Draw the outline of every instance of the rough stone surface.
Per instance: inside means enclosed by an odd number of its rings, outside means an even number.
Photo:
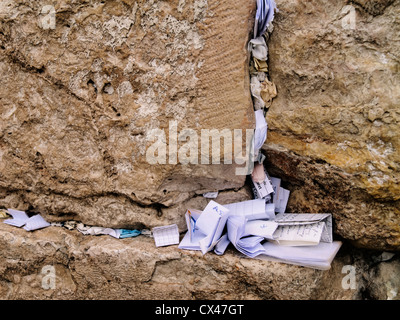
[[[398,37],[400,30],[400,1],[311,1],[277,0],[278,11],[274,21],[274,30],[269,42],[269,67],[271,79],[277,87],[278,95],[273,101],[267,115],[269,127],[268,140],[264,147],[271,173],[282,177],[291,191],[288,209],[292,212],[334,212],[335,232],[361,246],[385,250],[400,250],[400,111],[399,107],[400,95],[400,48]],[[349,3],[354,10],[355,18],[353,26],[349,9]]]
[[[76,231],[69,231],[60,227],[51,227],[41,230],[30,232],[0,223],[0,297],[4,299],[188,299],[248,299],[252,300],[265,299],[296,299],[300,300],[313,299],[359,299],[371,297],[375,299],[396,299],[398,290],[399,258],[395,256],[391,260],[375,264],[375,268],[380,270],[379,276],[373,276],[371,272],[366,276],[366,270],[372,270],[368,264],[368,255],[361,253],[354,255],[343,247],[334,261],[330,270],[324,271],[274,262],[244,258],[231,248],[223,257],[210,253],[203,256],[200,252],[180,250],[175,246],[156,248],[153,239],[143,236],[131,239],[117,239],[107,236],[85,236]],[[356,289],[344,289],[341,282],[347,273],[342,273],[343,265],[354,264]],[[53,286],[49,279],[47,270],[48,266],[55,268],[55,281]],[[384,285],[391,285],[389,290]]]
[[[44,1],[2,0],[0,7],[0,206],[40,212],[49,221],[76,219],[90,225],[129,228],[177,223],[182,232],[185,228],[183,214],[187,208],[204,208],[208,201],[201,196],[203,192],[221,190],[216,201],[222,204],[252,198],[243,176],[235,176],[235,165],[150,165],[145,152],[153,142],[152,129],[165,130],[167,143],[170,121],[177,121],[178,129],[248,129],[254,125],[248,78],[248,59],[246,48],[253,24],[255,1],[236,2],[211,0],[137,1],[64,0],[54,3],[55,24],[53,29],[51,11],[42,10],[48,3]],[[382,250],[400,250],[399,133],[399,1],[311,1],[277,0],[278,8],[269,45],[269,75],[272,82],[268,97],[277,95],[268,105],[268,140],[264,146],[269,174],[283,178],[283,185],[291,191],[288,208],[292,212],[333,212],[335,234],[359,246]],[[327,272],[284,264],[244,258],[231,249],[223,256],[180,250],[175,246],[156,249],[152,239],[147,237],[119,240],[106,236],[93,237],[56,227],[30,232],[0,223],[0,299],[398,299],[400,266],[399,257],[386,252],[358,250],[346,243]],[[354,266],[356,287],[348,290],[343,287],[343,266]],[[348,29],[348,16],[341,10],[350,3],[356,12],[355,29]],[[44,271],[47,266],[55,268],[56,280],[54,289],[48,289]]]
[[[245,175],[235,175],[235,165],[224,165],[225,155],[216,154],[221,164],[183,164],[184,158],[178,155],[176,165],[167,153],[166,164],[154,165],[148,162],[147,152],[156,140],[163,137],[151,130],[161,130],[168,145],[172,132],[171,121],[176,121],[178,134],[185,128],[192,129],[200,136],[200,129],[250,129],[254,127],[254,117],[249,88],[247,44],[253,23],[255,3],[250,1],[236,7],[233,1],[198,0],[178,1],[136,1],[126,0],[106,1],[68,0],[54,2],[54,20],[47,1],[6,1],[0,4],[0,143],[0,205],[22,209],[33,209],[41,212],[49,220],[72,218],[89,224],[117,227],[145,224],[149,227],[162,224],[168,220],[178,220],[183,212],[175,212],[170,216],[162,216],[164,209],[191,199],[197,191],[231,190],[244,186]],[[177,151],[183,150],[183,140],[178,142]],[[211,163],[211,150],[208,158]]]

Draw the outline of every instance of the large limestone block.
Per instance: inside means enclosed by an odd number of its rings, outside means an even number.
[[[341,273],[344,263],[349,262],[349,256],[340,257],[334,261],[329,272],[274,262],[245,258],[229,248],[222,257],[210,252],[204,256],[198,251],[179,250],[176,246],[156,248],[152,238],[141,236],[131,239],[115,239],[109,236],[85,236],[76,231],[70,231],[60,227],[51,227],[41,230],[30,232],[0,223],[0,298],[7,299],[116,299],[131,300],[158,299],[162,300],[177,299],[201,299],[211,300],[218,299],[239,300],[292,299],[296,300],[321,299],[353,299],[358,298],[361,281],[356,289],[342,288],[342,278],[346,275]]]
[[[268,141],[265,147],[271,171],[282,176],[293,191],[288,210],[306,212],[333,212],[336,223],[336,232],[362,246],[373,248],[400,250],[400,109],[399,36],[400,30],[400,1],[352,1],[349,7],[347,1],[312,1],[276,0],[279,9],[274,22],[274,29],[269,44],[269,62],[271,79],[277,85],[278,95],[274,100],[267,115],[269,127]]]
[[[6,1],[0,3],[0,159],[0,206],[38,210],[50,220],[73,218],[89,224],[119,227],[143,224],[150,226],[163,224],[162,210],[193,198],[195,191],[208,191],[241,188],[244,184],[245,176],[236,174],[235,168],[241,163],[225,164],[225,149],[215,156],[221,164],[212,161],[213,150],[209,150],[209,166],[201,161],[200,153],[195,156],[200,164],[186,164],[180,156],[174,160],[170,153],[175,131],[182,134],[183,129],[191,129],[198,135],[199,149],[201,129],[229,130],[232,135],[234,129],[243,130],[242,148],[245,140],[245,130],[255,127],[249,88],[247,44],[254,20],[255,1],[247,1],[237,5],[236,1],[194,0],[157,1],[129,0],[103,1],[56,1],[53,6],[46,1]],[[158,139],[166,144],[166,164],[154,164],[149,161],[148,152]],[[167,221],[181,219],[183,212],[175,212]],[[177,143],[177,151],[185,151],[183,140]]]

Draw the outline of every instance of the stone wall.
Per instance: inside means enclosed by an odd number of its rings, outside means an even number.
[[[269,57],[270,77],[276,85],[278,93],[268,112],[269,135],[264,150],[268,158],[268,166],[271,173],[282,177],[291,191],[288,212],[334,212],[336,233],[360,246],[371,248],[399,250],[400,246],[400,128],[400,79],[399,66],[400,1],[313,1],[277,0],[278,11],[274,21],[274,30],[269,42]]]
[[[220,190],[217,202],[222,204],[252,198],[244,176],[235,175],[235,165],[188,165],[169,163],[157,166],[149,163],[145,153],[157,137],[152,129],[160,129],[168,143],[171,121],[177,121],[177,129],[246,129],[254,127],[253,108],[250,95],[247,45],[254,21],[255,1],[178,0],[170,1],[112,1],[62,0],[49,7],[46,1],[2,0],[0,6],[0,205],[40,213],[49,221],[78,220],[90,225],[124,228],[148,227],[177,223],[183,232],[186,225],[182,216],[188,207],[204,208],[208,201],[200,195],[206,191]],[[400,1],[324,1],[277,0],[278,10],[269,42],[269,76],[279,92],[267,112],[269,129],[267,142],[263,148],[269,173],[283,179],[284,186],[291,191],[288,212],[333,212],[335,237],[352,241],[354,245],[381,250],[399,250],[400,235],[399,186],[399,43],[398,45]],[[0,223],[0,299],[399,299],[399,257],[386,252],[357,250],[346,241],[328,272],[274,262],[245,259],[231,249],[223,256],[179,250],[175,247],[155,248],[153,240],[144,236],[133,239],[114,239],[107,236],[92,237],[58,227],[29,232]],[[356,272],[356,289],[343,288],[344,266],[352,266]],[[55,267],[56,283],[54,288],[43,288],[45,266]]]
[[[146,154],[155,139],[171,144],[174,120],[177,133],[188,127],[199,134],[202,129],[249,129],[255,126],[249,87],[247,43],[251,35],[255,5],[251,0],[240,6],[214,1],[81,1],[59,1],[55,6],[54,27],[44,1],[3,1],[0,6],[1,96],[0,139],[0,206],[37,210],[50,221],[74,219],[88,224],[113,227],[151,227],[175,222],[184,230],[183,211],[190,205],[202,208],[206,202],[200,196],[204,191],[225,190],[230,201],[248,199],[252,196],[244,186],[246,177],[235,174],[235,165],[219,164],[183,164],[166,153],[166,164],[150,164]],[[397,35],[399,31],[399,1],[342,2],[277,0],[278,9],[269,43],[269,76],[277,88],[278,93],[267,113],[269,132],[264,149],[270,174],[281,177],[291,192],[288,210],[292,212],[333,212],[336,233],[360,246],[394,251],[400,247],[399,170],[399,105],[400,85]]]
[[[108,236],[91,237],[82,235],[76,230],[72,231],[57,227],[51,227],[31,233],[0,223],[0,299],[105,299],[140,300],[201,299],[212,300],[217,299],[240,300],[311,300],[398,299],[400,280],[399,274],[400,260],[398,256],[389,256],[378,253],[355,251],[350,248],[342,248],[333,262],[330,270],[324,271],[275,262],[244,258],[231,248],[222,256],[211,254],[202,255],[199,251],[178,250],[174,247],[155,248],[153,239],[143,236],[132,239],[115,239]],[[354,267],[354,278],[350,282],[344,277],[350,275],[345,266]]]
[[[236,190],[244,186],[245,175],[235,175],[235,165],[224,165],[225,155],[215,155],[220,164],[211,159],[213,149],[209,151],[209,161],[214,165],[184,163],[184,142],[190,138],[174,135],[189,129],[200,135],[201,129],[253,129],[254,117],[249,87],[247,44],[254,21],[255,2],[249,1],[238,6],[229,1],[198,0],[178,1],[134,1],[126,0],[104,1],[56,1],[53,8],[47,1],[6,1],[0,3],[0,100],[0,206],[39,211],[50,221],[74,219],[88,224],[113,227],[154,226],[173,222],[184,226],[181,208],[173,207],[190,200],[205,191]],[[175,149],[167,148],[165,163],[155,165],[148,160],[148,152],[155,143],[165,143],[168,147],[180,138]]]

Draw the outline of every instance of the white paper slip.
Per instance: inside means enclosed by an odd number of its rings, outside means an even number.
[[[225,234],[219,239],[215,246],[214,251],[217,255],[223,255],[225,252],[227,248],[230,243],[228,236],[228,234]]]
[[[279,223],[281,225],[286,224],[290,225],[291,224],[297,224],[302,223],[304,224],[317,222],[325,219],[331,217],[331,213],[282,213],[284,214],[280,214],[276,215],[276,217],[275,221]]]
[[[243,216],[247,219],[250,220],[273,219],[275,218],[274,212],[271,209],[271,205],[266,205],[264,199],[256,199],[252,200],[249,200],[241,202],[223,205],[228,209],[231,216]]]
[[[203,196],[204,198],[213,199],[217,198],[219,193],[218,191],[216,192],[212,192],[204,193]]]
[[[328,213],[315,214],[315,213],[302,214],[290,213],[277,214],[274,222],[277,222],[280,226],[301,225],[314,224],[320,222],[324,222],[324,226],[322,230],[320,241],[325,242],[333,242],[332,223],[332,214]]]
[[[92,235],[96,236],[99,235],[109,235],[115,238],[119,238],[121,233],[122,232],[118,229],[107,228],[101,227],[87,227],[79,224],[77,227],[77,230],[81,232],[82,234],[87,235]]]
[[[243,216],[230,216],[227,223],[228,227],[228,238],[232,243],[237,250],[247,256],[253,258],[258,255],[265,252],[265,250],[261,244],[264,238],[259,236],[255,236],[245,237],[245,226],[248,220]]]
[[[257,192],[257,188],[255,184],[253,183],[252,182],[251,186],[254,198],[255,199],[262,199],[266,202],[270,202],[270,201],[272,198],[273,193],[269,194],[266,196],[261,198],[258,191]]]
[[[319,244],[321,239],[322,232],[325,227],[325,223],[323,221],[319,221],[319,222],[308,224],[293,225],[279,226],[273,235],[273,239],[279,244],[283,246],[310,246]]]
[[[331,243],[321,243],[316,246],[296,247],[285,247],[271,242],[267,242],[263,244],[266,253],[256,257],[259,259],[277,261],[322,270],[329,270],[332,262],[342,244],[340,241],[335,241]]]
[[[262,183],[260,183],[253,181],[254,188],[257,193],[257,197],[262,199],[274,192],[272,185],[267,175],[265,179]]]
[[[12,209],[7,209],[7,210],[9,213],[14,219],[25,220],[29,219],[29,218],[25,211],[23,211]]]
[[[220,240],[229,215],[229,210],[212,200],[211,200],[203,211],[191,209],[186,211],[185,216],[188,231],[182,240],[179,245],[179,249],[196,250],[201,250],[203,254],[211,251]]]
[[[229,209],[228,209],[223,206],[212,200],[211,200],[205,208],[199,218],[197,219],[196,226],[201,232],[207,235],[214,233],[217,226],[221,218],[229,213]]]
[[[29,218],[27,214],[23,211],[21,211],[13,209],[7,209],[7,210],[9,213],[13,218],[14,219],[8,219],[4,220],[4,223],[14,226],[18,227],[22,227],[26,222]]]
[[[22,228],[28,231],[31,231],[48,227],[50,225],[43,217],[38,214],[33,216],[27,220],[24,227]]]
[[[278,213],[284,213],[286,210],[287,205],[290,194],[290,191],[281,187],[281,179],[279,178],[274,177],[270,177],[270,179],[274,192],[272,197],[272,201],[275,205],[275,211]]]
[[[192,250],[197,250],[197,251],[201,250],[199,242],[202,239],[206,236],[205,235],[199,232],[195,232],[192,238],[190,236],[189,232],[187,232],[184,237],[180,243],[178,247],[179,249]]]
[[[152,229],[153,237],[155,241],[156,247],[167,246],[172,245],[179,244],[179,233],[178,226],[175,224],[171,225],[158,227],[156,227]]]
[[[277,203],[276,202],[277,209],[276,211],[280,213],[285,213],[288,201],[290,195],[290,191],[281,187],[279,189],[279,197]]]
[[[10,225],[17,227],[21,227],[25,225],[26,221],[15,219],[6,219],[8,220],[4,220],[3,222]]]
[[[281,179],[279,178],[274,177],[270,177],[270,179],[274,192],[273,200],[275,197],[279,198],[279,190],[281,183]]]
[[[185,214],[185,218],[188,231],[190,239],[192,240],[194,232],[195,232],[196,228],[196,223],[202,212],[198,210],[192,209],[188,209]]]
[[[196,228],[201,232],[206,235],[199,243],[202,253],[204,254],[213,249],[217,242],[221,237],[227,221],[229,214],[229,209],[228,209],[212,200],[211,200],[199,217],[196,222]]]
[[[278,227],[277,223],[273,221],[258,220],[254,220],[252,221],[248,221],[245,226],[244,236],[245,234],[245,236],[249,235],[260,236],[266,239],[274,240],[274,233]]]
[[[266,219],[273,220],[275,219],[275,204],[271,203],[266,203],[265,209],[266,215],[268,218]]]
[[[254,135],[254,150],[260,150],[264,143],[267,138],[267,133],[268,127],[263,110],[259,110],[255,111],[255,115],[256,127]]]
[[[259,255],[265,253],[265,249],[263,247],[261,243],[264,239],[263,237],[255,236],[250,236],[252,237],[248,237],[240,239],[236,244],[236,248],[242,253],[251,258],[254,258]]]

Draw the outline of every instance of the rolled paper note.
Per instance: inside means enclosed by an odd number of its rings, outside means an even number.
[[[262,163],[256,163],[254,166],[254,168],[252,174],[252,179],[254,182],[261,183],[265,180],[266,177],[264,167]]]

